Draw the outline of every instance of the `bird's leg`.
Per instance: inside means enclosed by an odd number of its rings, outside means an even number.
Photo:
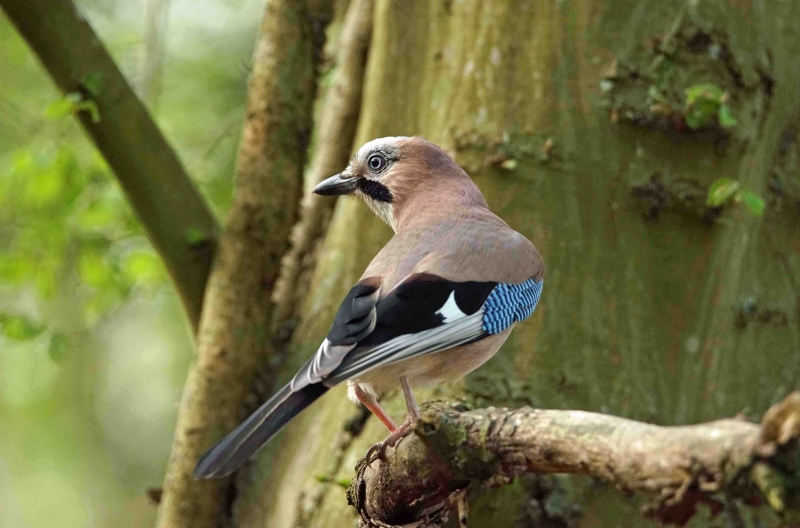
[[[379,457],[382,461],[385,457],[385,452],[387,448],[395,446],[399,440],[406,436],[413,426],[415,421],[419,418],[419,409],[407,378],[401,375],[400,382],[404,395],[407,407],[407,417],[401,425],[393,430],[385,440],[372,446],[367,453],[366,458],[369,462],[372,453],[377,451]]]
[[[407,378],[401,375],[400,382],[404,395],[407,407],[407,416],[403,423],[384,440],[381,456],[387,447],[393,447],[401,439],[408,434],[414,423],[419,417],[420,411]]]
[[[399,440],[406,436],[413,426],[415,422],[419,417],[420,411],[407,378],[401,375],[400,381],[407,407],[407,416],[403,423],[393,431],[382,443],[381,455],[383,455],[387,447],[394,447]]]
[[[401,386],[403,391],[407,407],[407,412],[408,412],[406,420],[412,422],[418,418],[420,413],[419,408],[407,378],[401,375],[400,380]]]
[[[384,424],[391,433],[397,430],[397,426],[393,420],[382,408],[375,397],[371,394],[361,389],[357,384],[353,384],[354,392],[357,399],[374,415]]]

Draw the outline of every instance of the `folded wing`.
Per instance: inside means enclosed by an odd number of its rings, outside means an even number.
[[[316,353],[298,372],[292,380],[258,410],[202,457],[195,471],[195,478],[226,475],[236,470],[291,419],[318,398],[332,386],[394,362],[459,346],[502,331],[512,324],[529,316],[535,307],[541,293],[542,281],[533,278],[521,284],[499,284],[495,282],[454,282],[429,273],[415,273],[407,277],[382,297],[380,278],[374,277],[363,280],[353,287],[342,303],[328,334]]]

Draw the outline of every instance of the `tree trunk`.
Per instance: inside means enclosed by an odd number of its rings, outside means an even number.
[[[253,54],[253,67],[249,82],[245,122],[237,160],[236,190],[208,281],[198,337],[198,351],[185,386],[170,460],[165,477],[157,527],[162,528],[211,528],[225,522],[229,512],[228,503],[236,490],[229,479],[196,481],[192,475],[199,456],[240,420],[257,371],[271,359],[275,362],[271,324],[273,304],[270,297],[280,269],[280,259],[288,248],[291,228],[296,219],[296,208],[302,189],[302,172],[311,131],[317,68],[332,3],[324,0],[269,0]]]
[[[800,71],[796,59],[800,38],[792,29],[800,23],[800,6],[793,2],[714,0],[690,2],[651,0],[550,2],[487,0],[480,2],[380,0],[377,7],[357,142],[382,136],[419,134],[447,148],[481,188],[494,211],[535,243],[549,270],[542,300],[533,318],[518,326],[498,356],[458,385],[417,394],[423,399],[439,394],[463,396],[479,405],[535,406],[599,411],[662,424],[687,424],[743,412],[756,416],[795,387],[800,374],[800,252],[796,128],[800,115]],[[238,487],[237,526],[353,526],[355,515],[337,482],[351,478],[356,460],[386,433],[375,419],[363,420],[339,387],[312,407],[262,454],[249,482]],[[472,501],[470,526],[567,526],[635,526],[635,505],[616,492],[574,478],[562,489],[518,484],[478,493]],[[285,378],[309,355],[327,330],[339,301],[391,233],[361,202],[339,201],[327,236]],[[689,122],[685,89],[708,82],[720,88],[737,124],[730,129],[719,125],[716,114],[693,130]],[[710,185],[724,176],[767,199],[766,211],[760,218],[731,200],[718,209],[704,206]],[[402,418],[402,397],[387,398],[387,410]],[[579,510],[565,503],[564,492],[579,498]]]

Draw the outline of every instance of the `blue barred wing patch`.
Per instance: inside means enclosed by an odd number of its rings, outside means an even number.
[[[483,307],[484,311],[482,329],[489,334],[498,334],[516,322],[524,320],[532,314],[539,300],[543,286],[543,281],[536,281],[532,278],[520,284],[499,284],[492,290]]]

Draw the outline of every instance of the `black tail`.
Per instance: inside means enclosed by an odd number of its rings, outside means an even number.
[[[261,446],[265,444],[289,421],[325,393],[329,389],[320,383],[309,385],[293,393],[289,385],[285,386],[240,425],[204,454],[199,460],[194,471],[194,478],[222,477],[239,469]]]

